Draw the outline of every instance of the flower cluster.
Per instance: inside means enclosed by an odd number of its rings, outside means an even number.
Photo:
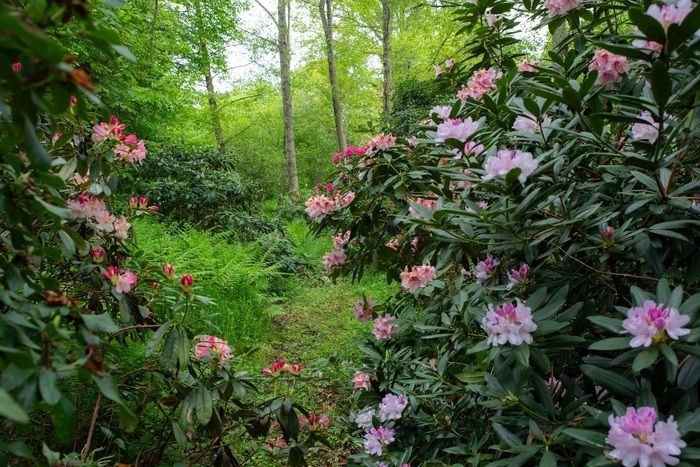
[[[437,126],[437,131],[435,139],[436,142],[443,142],[449,139],[455,139],[461,142],[465,142],[478,128],[479,124],[470,118],[464,119],[457,118],[455,119],[448,119]]]
[[[128,270],[121,272],[117,266],[109,265],[102,274],[102,277],[106,280],[110,281],[115,287],[115,291],[118,293],[129,293],[137,285],[137,275]]]
[[[263,369],[262,372],[263,375],[268,376],[278,373],[288,373],[295,374],[300,372],[303,368],[303,364],[299,363],[295,364],[288,364],[284,358],[280,358],[270,364],[270,366]]]
[[[125,125],[118,120],[115,116],[111,116],[108,122],[101,122],[93,126],[92,140],[96,142],[114,142],[113,152],[124,161],[130,163],[141,163],[145,158],[147,153],[143,139],[139,140],[135,134],[126,135],[123,133],[125,129]]]
[[[370,299],[364,299],[356,302],[354,309],[354,317],[360,321],[368,321],[371,319],[373,310],[375,306],[375,302]]]
[[[490,180],[499,177],[505,177],[511,170],[520,169],[518,179],[521,183],[525,183],[526,179],[534,172],[538,165],[538,161],[534,159],[531,153],[518,150],[504,149],[498,151],[496,155],[488,157],[484,166],[485,173],[484,180]]]
[[[352,382],[355,389],[364,390],[369,390],[371,387],[371,381],[376,378],[372,375],[358,371],[353,374]]]
[[[379,406],[379,417],[381,421],[397,420],[400,419],[404,410],[408,404],[407,398],[403,395],[387,394],[382,400]]]
[[[396,137],[390,134],[387,135],[383,134],[379,134],[371,139],[368,143],[367,148],[372,151],[376,150],[380,150],[387,149],[394,147],[396,143]]]
[[[509,290],[518,285],[526,281],[530,277],[531,271],[530,266],[523,262],[517,269],[511,269],[508,274],[508,278],[509,282],[507,288]]]
[[[565,14],[570,11],[579,8],[582,4],[584,0],[545,0],[544,6],[549,12],[549,16],[556,16]]]
[[[412,293],[419,289],[427,287],[432,282],[436,279],[436,269],[429,264],[427,265],[413,265],[410,272],[406,266],[400,275],[402,288],[411,293]]]
[[[623,56],[614,54],[604,49],[599,49],[594,52],[594,58],[589,66],[589,70],[598,72],[596,83],[602,85],[610,86],[615,83],[621,81],[623,75],[629,72],[629,66],[627,58]]]
[[[335,201],[331,198],[325,195],[317,195],[308,199],[305,203],[306,207],[305,211],[310,218],[318,223],[324,216],[331,214],[335,208]]]
[[[677,457],[686,444],[681,438],[677,424],[671,415],[666,422],[657,421],[657,411],[651,407],[642,407],[637,409],[633,407],[628,407],[624,416],[617,417],[610,415],[608,419],[610,429],[605,441],[614,448],[609,454],[610,457],[620,462],[626,467],[630,467],[638,465],[660,467],[667,465],[676,465],[679,461]]]
[[[690,322],[690,317],[680,313],[677,309],[670,307],[664,308],[662,304],[658,304],[650,300],[646,300],[641,307],[633,307],[628,310],[627,317],[622,324],[625,333],[630,333],[633,337],[630,343],[631,348],[646,347],[665,341],[669,337],[675,340],[690,333],[689,329],[683,327]]]
[[[308,417],[301,415],[298,420],[300,426],[306,426],[311,429],[315,428],[319,428],[324,429],[329,427],[331,423],[329,416],[325,413],[319,416],[316,412],[311,412]]]
[[[332,162],[334,165],[344,160],[350,159],[354,156],[361,156],[367,153],[367,147],[354,147],[350,146],[345,149],[345,151],[334,154],[332,158]]]
[[[376,318],[372,332],[376,339],[380,341],[384,340],[388,340],[392,338],[398,329],[399,325],[394,321],[396,320],[395,316],[387,314],[386,316]]]
[[[437,105],[430,109],[428,113],[430,117],[436,116],[437,117],[444,121],[448,121],[452,112],[452,106],[448,105]]]
[[[638,140],[645,140],[653,144],[659,136],[659,125],[655,120],[649,111],[643,111],[637,118],[645,121],[649,123],[638,122],[633,124],[630,129],[633,139]]]
[[[693,9],[693,2],[690,0],[679,0],[674,4],[666,3],[660,6],[652,3],[647,10],[647,14],[656,19],[666,30],[672,24],[681,24],[684,20]]]
[[[518,116],[515,121],[513,125],[513,129],[520,132],[529,133],[535,133],[539,132],[541,127],[543,128],[547,127],[551,125],[551,118],[545,115],[541,121],[529,114],[525,114],[527,115]]]
[[[536,60],[532,61],[525,59],[518,66],[518,72],[522,74],[523,73],[537,73],[537,67],[541,66],[540,62]]]
[[[437,199],[421,198],[416,198],[414,203],[427,209],[434,212],[437,208]],[[420,217],[419,212],[412,205],[409,209],[409,214],[414,217]]]
[[[481,99],[482,96],[496,88],[496,80],[502,77],[503,73],[493,68],[477,70],[466,85],[462,86],[461,90],[457,93],[457,98],[463,101],[470,97],[477,100]]]
[[[208,357],[211,357],[217,361],[218,365],[223,365],[229,361],[232,357],[232,351],[227,341],[210,335],[199,336],[199,341],[195,344],[194,351],[195,359],[202,360]]]
[[[524,304],[518,299],[516,299],[516,304],[508,303],[495,307],[491,304],[488,305],[486,315],[482,321],[482,328],[488,335],[487,341],[490,345],[497,346],[503,345],[509,343],[516,346],[524,343],[532,343],[533,339],[530,333],[536,331],[537,325],[532,321],[531,309]]]
[[[483,260],[478,262],[476,266],[476,272],[475,276],[478,284],[482,284],[492,276],[496,268],[499,264],[499,261],[490,255],[489,255]]]
[[[395,431],[389,427],[380,427],[376,428],[372,427],[366,432],[363,445],[366,453],[372,455],[381,456],[384,448],[395,440]]]
[[[143,196],[139,197],[134,196],[129,199],[129,206],[131,210],[137,210],[149,212],[154,212],[152,213],[158,212],[159,208],[157,205],[148,205],[149,201],[148,197]]]
[[[85,192],[80,194],[76,197],[67,201],[66,205],[70,212],[70,218],[85,220],[92,228],[101,233],[109,234],[118,241],[122,241],[127,239],[131,225],[124,216],[118,217],[109,212],[103,200],[89,193]]]

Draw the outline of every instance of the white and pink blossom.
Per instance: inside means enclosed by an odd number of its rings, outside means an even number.
[[[335,208],[335,201],[331,198],[325,195],[317,195],[308,199],[305,203],[306,207],[305,211],[312,220],[318,222],[325,216],[331,214]]]
[[[426,287],[436,279],[436,270],[433,266],[429,265],[412,266],[410,272],[406,266],[400,275],[402,287],[408,292],[412,293],[419,289]]]
[[[579,8],[582,4],[584,0],[545,0],[544,6],[549,12],[550,17],[556,16],[565,14],[572,10]]]
[[[434,115],[441,119],[445,121],[449,120],[452,110],[452,106],[448,105],[438,105],[431,108],[428,114],[432,117]]]
[[[355,389],[365,390],[369,390],[371,387],[371,382],[374,378],[372,375],[358,371],[354,373],[352,381]]]
[[[356,302],[354,309],[354,317],[360,321],[369,321],[372,317],[372,313],[375,306],[375,302],[370,299],[364,299]]]
[[[195,359],[200,360],[210,356],[216,359],[219,365],[222,365],[230,360],[232,356],[232,351],[227,341],[214,336],[205,335],[199,337],[199,341],[194,346]]]
[[[596,84],[609,86],[622,80],[622,75],[626,74],[630,70],[627,58],[623,56],[614,54],[604,49],[599,49],[594,52],[594,58],[589,66],[589,70],[598,72]]]
[[[379,417],[381,421],[397,420],[401,418],[403,411],[408,404],[407,398],[403,395],[387,394],[382,400],[379,407]]]
[[[551,118],[545,115],[540,122],[537,118],[536,118],[530,114],[525,114],[517,117],[513,125],[513,129],[520,132],[529,133],[535,133],[539,132],[541,127],[543,128],[547,127],[551,125]]]
[[[487,159],[484,167],[485,171],[484,180],[489,180],[498,177],[504,177],[512,170],[517,168],[521,171],[517,178],[521,183],[525,183],[526,179],[534,172],[538,165],[538,161],[534,159],[531,153],[518,150],[503,149],[498,151],[495,156],[491,156]]]
[[[476,272],[475,276],[478,284],[482,284],[492,276],[496,268],[499,264],[499,261],[489,254],[484,260],[478,262],[476,266]]]
[[[633,337],[630,343],[631,348],[646,347],[665,341],[669,337],[676,340],[690,333],[689,329],[683,327],[690,322],[690,317],[680,313],[677,309],[670,307],[664,308],[663,304],[658,304],[651,300],[647,300],[641,307],[633,307],[628,310],[627,317],[622,324],[624,334],[631,334]]]
[[[508,274],[508,278],[509,282],[507,288],[509,290],[525,281],[529,278],[531,273],[531,269],[529,265],[523,262],[518,268],[511,269]]]
[[[657,139],[659,135],[659,124],[655,120],[649,111],[643,111],[637,118],[645,121],[649,123],[643,123],[637,122],[632,125],[630,129],[633,139],[638,140],[645,140],[653,144]]]
[[[469,97],[479,100],[485,94],[495,89],[496,87],[496,80],[502,77],[502,73],[494,68],[477,70],[466,85],[462,86],[462,88],[457,94],[457,98],[464,101]]]
[[[363,445],[366,453],[372,455],[381,456],[384,448],[395,440],[395,433],[393,429],[389,427],[381,427],[377,428],[370,428],[365,436]]]
[[[127,270],[122,273],[118,275],[116,280],[115,287],[115,291],[118,293],[128,293],[136,286],[137,282],[137,276],[132,271]]]
[[[487,343],[494,346],[500,346],[508,343],[515,346],[525,343],[529,344],[533,342],[532,332],[536,330],[537,326],[532,319],[531,309],[524,304],[518,299],[516,299],[516,304],[506,303],[495,307],[491,304],[488,305],[486,316],[482,319],[482,327],[488,334]]]
[[[340,268],[345,264],[346,260],[346,256],[345,252],[341,249],[337,249],[327,253],[323,257],[323,264],[326,269],[332,272]]]
[[[435,140],[437,142],[443,142],[449,139],[455,139],[461,142],[465,142],[478,128],[479,124],[470,118],[463,120],[460,118],[455,119],[449,119],[438,125]]]
[[[375,319],[375,323],[372,332],[375,338],[380,341],[384,340],[388,340],[392,338],[395,334],[398,329],[399,325],[395,321],[396,318],[392,315],[387,314],[383,317],[379,317]]]
[[[666,3],[660,6],[655,4],[650,5],[646,14],[655,18],[666,30],[672,24],[681,24],[684,20],[693,9],[693,2],[690,0],[677,0],[674,4]]]
[[[518,72],[522,74],[523,73],[536,73],[541,65],[539,61],[535,60],[531,61],[525,58],[518,66]]]
[[[355,418],[355,422],[358,427],[366,431],[373,427],[373,418],[375,415],[375,410],[371,408],[357,414]]]

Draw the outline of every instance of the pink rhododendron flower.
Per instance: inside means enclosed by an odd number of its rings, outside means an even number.
[[[401,418],[403,411],[408,404],[407,398],[403,395],[387,394],[382,400],[379,407],[379,417],[381,421],[397,420]]]
[[[498,177],[505,177],[512,169],[519,168],[521,172],[518,176],[518,180],[524,184],[528,176],[532,174],[538,165],[538,161],[533,159],[532,153],[516,150],[504,149],[498,151],[495,156],[491,156],[487,159],[484,167],[485,171],[484,180],[489,180]]]
[[[498,260],[494,258],[489,254],[483,261],[479,261],[476,266],[476,272],[475,276],[478,284],[482,284],[492,276],[497,266],[500,264]]]
[[[693,4],[691,0],[679,0],[673,4],[665,3],[661,6],[653,4],[647,9],[647,15],[654,17],[666,30],[671,24],[681,24],[693,8]]]
[[[16,62],[12,64],[11,67],[14,72],[19,72],[22,70],[23,66],[21,62]]]
[[[354,373],[352,381],[355,389],[365,390],[369,390],[371,386],[371,382],[373,378],[373,376],[369,374],[358,371]]]
[[[344,152],[335,154],[332,159],[332,163],[335,164],[339,163],[340,161],[352,158],[352,156],[357,156],[364,155],[368,149],[364,147],[358,147],[348,146]]]
[[[631,127],[632,138],[636,140],[645,140],[653,144],[657,140],[659,133],[659,125],[655,120],[649,111],[644,111],[637,117],[649,123],[634,123]]]
[[[410,136],[412,137],[407,138],[407,142],[410,147],[413,148],[417,147],[418,143],[418,141],[416,137],[414,136]]]
[[[413,238],[410,244],[411,246],[412,251],[414,251],[415,252],[417,250],[420,239],[420,237],[418,236]]]
[[[464,142],[478,129],[479,124],[470,118],[463,120],[458,118],[456,119],[449,119],[438,125],[435,140],[437,142],[443,142],[449,139],[455,139]]]
[[[657,421],[657,411],[651,407],[642,407],[638,409],[629,406],[624,416],[618,417],[610,415],[608,419],[610,429],[605,441],[614,448],[609,454],[610,457],[620,462],[626,467],[640,466],[661,467],[668,465],[676,465],[679,461],[677,457],[686,444],[681,438],[677,424],[671,415],[666,422]]]
[[[436,64],[433,65],[434,71],[434,73],[435,79],[443,73],[443,70],[440,65]]]
[[[120,273],[120,269],[116,266],[110,264],[102,274],[102,276],[105,280],[109,280],[110,281],[114,284],[116,284],[118,277]]]
[[[432,108],[428,113],[431,117],[434,115],[441,119],[445,121],[449,119],[453,108],[449,105],[437,105]]]
[[[487,11],[486,9],[485,17],[486,23],[489,27],[493,27],[501,18],[501,15],[493,14],[489,8]]]
[[[408,292],[412,293],[419,289],[427,286],[436,279],[436,268],[428,264],[419,266],[414,265],[409,272],[407,266],[400,275],[402,287]]]
[[[455,59],[451,58],[445,61],[445,66],[447,69],[451,69],[456,63]]]
[[[308,418],[302,414],[298,420],[300,426],[318,427],[325,428],[330,427],[331,420],[327,414],[323,414],[319,416],[316,412],[311,412]]]
[[[356,301],[354,308],[354,316],[360,321],[369,321],[372,317],[372,312],[375,306],[375,302],[370,299]]]
[[[116,116],[110,116],[109,123],[105,122],[101,122],[93,126],[92,140],[98,142],[108,140],[106,139],[120,140],[120,139],[125,128],[124,124],[120,123]]]
[[[318,222],[323,218],[323,216],[331,214],[335,208],[335,203],[333,199],[324,195],[318,195],[310,198],[305,203],[306,207],[305,211],[312,220]]]
[[[370,408],[370,409],[364,411],[357,414],[355,418],[355,421],[358,427],[366,431],[373,427],[373,418],[375,414],[375,410]]]
[[[387,340],[391,339],[396,332],[399,326],[398,324],[393,322],[396,318],[392,315],[386,315],[383,317],[379,317],[375,319],[375,323],[372,332],[377,340]]]
[[[589,66],[589,71],[598,71],[597,84],[610,86],[614,83],[621,81],[623,75],[629,71],[629,65],[626,57],[614,54],[604,49],[599,49],[594,52],[594,58],[592,62]]]
[[[395,146],[396,140],[395,136],[391,135],[380,134],[376,136],[369,141],[368,146],[370,149],[375,150],[388,149]]]
[[[113,235],[116,239],[123,240],[127,240],[128,236],[129,229],[131,228],[131,224],[127,220],[125,217],[121,217],[114,220],[114,231]]]
[[[477,70],[466,85],[458,92],[457,97],[461,100],[466,100],[468,96],[478,100],[485,94],[496,88],[496,80],[502,77],[502,73],[494,68]]]
[[[389,427],[381,427],[377,428],[370,428],[365,436],[363,445],[366,453],[370,455],[374,455],[381,456],[384,448],[395,440],[395,434],[393,429]]]
[[[507,288],[509,290],[528,279],[531,273],[531,268],[526,263],[522,263],[519,268],[515,269],[511,269],[508,274],[508,278],[509,282]]]
[[[173,265],[169,263],[163,263],[161,267],[163,272],[167,278],[168,280],[172,280],[174,277],[175,269]]]
[[[462,152],[466,155],[473,154],[477,156],[481,155],[484,152],[485,148],[482,144],[474,141],[467,141]]]
[[[187,295],[191,292],[193,288],[194,280],[193,276],[189,274],[186,274],[181,276],[180,283],[181,288]]]
[[[333,237],[333,242],[335,250],[336,249],[342,249],[344,245],[346,245],[348,242],[350,238],[351,233],[350,231],[346,231],[345,233],[341,235],[337,235]]]
[[[630,343],[631,348],[647,347],[667,340],[667,336],[675,340],[690,333],[689,329],[683,327],[690,321],[690,317],[680,313],[677,309],[670,307],[664,308],[662,304],[658,304],[648,299],[641,307],[633,307],[628,310],[627,317],[622,324],[624,329],[623,334],[630,333],[633,337]]]
[[[263,369],[262,374],[268,376],[277,373],[282,372],[295,374],[300,372],[303,368],[303,364],[299,363],[295,364],[288,364],[284,358],[280,358],[270,364],[270,366]]]
[[[127,270],[120,274],[117,278],[116,282],[115,287],[116,292],[121,293],[129,293],[135,286],[137,282],[137,276],[132,272]]]
[[[565,14],[568,12],[581,6],[584,0],[545,0],[544,6],[549,12],[549,16],[555,16]]]
[[[431,211],[435,211],[437,208],[437,200],[433,199],[423,198],[416,198],[413,202],[418,205],[423,207]],[[411,206],[409,209],[409,214],[414,217],[418,217],[421,215],[415,207]]]
[[[532,61],[525,59],[518,66],[518,73],[535,73],[539,70],[535,67],[539,67],[541,66],[540,62],[536,60]]]
[[[337,206],[344,207],[346,207],[350,205],[354,200],[356,195],[353,191],[349,191],[337,200]]]
[[[387,242],[385,246],[393,250],[397,250],[399,248],[400,244],[400,240],[397,236],[397,238],[394,238]]]
[[[552,394],[556,394],[560,392],[561,390],[561,396],[565,395],[565,390],[561,389],[563,388],[562,382],[557,378],[553,375],[551,375],[546,382],[547,386],[552,393]]]
[[[488,305],[486,316],[482,319],[482,328],[487,332],[488,336],[487,342],[491,345],[498,346],[508,343],[515,346],[525,343],[529,344],[533,342],[531,333],[537,329],[537,325],[532,321],[531,309],[523,304],[520,299],[516,299],[516,305],[508,303],[495,307],[491,304]]]
[[[346,260],[346,255],[344,251],[337,249],[327,253],[323,257],[323,264],[326,269],[330,271],[334,271],[344,265]]]
[[[127,136],[120,136],[120,143],[113,149],[114,153],[124,161],[130,163],[140,163],[145,159],[147,152],[143,140],[138,140],[136,136],[132,134]]]
[[[196,359],[201,360],[209,356],[213,357],[217,360],[219,365],[223,365],[231,359],[232,355],[231,349],[227,341],[213,336],[206,335],[199,337],[199,342],[196,343],[194,350]]]
[[[540,131],[540,127],[548,127],[551,123],[551,118],[545,115],[540,123],[533,115],[527,114],[526,115],[518,116],[514,122],[513,129],[520,132],[533,133],[537,133]]]
[[[615,241],[615,229],[608,225],[601,225],[599,229],[599,233],[603,244],[603,248],[609,248],[614,245]]]
[[[633,32],[637,36],[642,36],[638,39],[633,40],[632,45],[637,48],[646,49],[651,50],[657,52],[661,52],[663,49],[663,44],[653,41],[646,40],[637,27]]]

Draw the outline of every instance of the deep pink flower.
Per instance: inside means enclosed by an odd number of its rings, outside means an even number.
[[[326,428],[330,425],[331,421],[327,414],[323,414],[319,416],[316,412],[311,412],[308,418],[303,415],[299,417],[299,426],[304,426]]]
[[[109,123],[105,122],[101,122],[93,126],[92,141],[104,141],[108,139],[116,140],[118,141],[122,136],[123,130],[125,129],[125,125],[119,122],[116,116],[110,116]]]
[[[324,195],[319,195],[309,198],[306,202],[306,207],[305,211],[312,220],[318,222],[326,215],[331,214],[335,208],[335,203],[333,199]]]
[[[419,289],[426,287],[436,279],[436,270],[432,265],[413,265],[410,272],[407,267],[404,269],[400,275],[402,287],[408,292],[412,293]]]
[[[267,376],[281,372],[297,374],[303,369],[304,365],[300,363],[294,364],[288,364],[284,358],[281,358],[276,361],[272,362],[269,367],[263,369],[262,373]]]
[[[681,24],[693,8],[693,4],[691,0],[679,0],[674,4],[665,3],[661,6],[653,4],[648,7],[647,14],[654,18],[666,29],[672,24]]]
[[[492,276],[497,266],[500,264],[499,261],[489,254],[484,260],[478,262],[476,266],[476,272],[475,277],[478,284],[482,284]]]
[[[487,332],[488,336],[487,342],[491,345],[498,346],[508,343],[515,346],[525,343],[529,344],[533,342],[531,333],[537,329],[537,325],[532,321],[531,309],[523,304],[520,299],[516,299],[515,307],[512,303],[506,303],[496,307],[491,304],[488,305],[486,316],[482,319],[482,329]]]
[[[180,283],[182,290],[187,294],[189,294],[192,290],[194,282],[194,280],[193,276],[189,274],[186,274],[181,276]]]
[[[205,335],[199,337],[199,342],[196,343],[194,350],[196,359],[201,360],[209,356],[213,357],[217,360],[219,365],[223,365],[231,359],[232,355],[231,349],[227,341],[214,336]]]
[[[360,321],[369,321],[372,317],[372,313],[375,306],[375,302],[370,299],[364,299],[356,302],[354,309],[354,316]]]
[[[355,389],[365,390],[369,390],[371,387],[371,382],[374,378],[372,375],[358,371],[354,373],[352,381]]]
[[[528,279],[531,273],[531,268],[526,263],[522,263],[519,268],[515,269],[511,269],[508,275],[509,283],[507,289],[509,290]]]
[[[169,263],[163,263],[161,267],[163,272],[168,280],[172,280],[174,277],[175,269],[173,265]]]
[[[384,448],[395,440],[395,434],[393,429],[389,427],[381,427],[377,428],[370,428],[368,432],[366,433],[363,445],[366,453],[370,455],[374,455],[381,456]]]
[[[332,272],[341,267],[345,264],[346,260],[346,255],[344,251],[337,249],[327,253],[323,257],[323,264],[326,269]]]
[[[379,317],[375,319],[375,323],[372,332],[377,340],[387,340],[391,339],[398,329],[399,325],[394,322],[396,318],[392,315],[386,315],[383,317]]]
[[[403,411],[408,404],[407,398],[403,395],[387,394],[382,400],[379,407],[379,416],[381,421],[397,420],[401,418]]]
[[[531,153],[517,150],[504,149],[498,151],[496,155],[488,157],[485,163],[484,169],[485,171],[484,180],[489,180],[498,177],[504,177],[512,170],[516,168],[520,168],[520,173],[517,180],[524,184],[528,176],[532,174],[538,165],[538,161],[534,159]]]
[[[127,136],[120,136],[120,143],[114,148],[113,152],[124,161],[130,163],[141,163],[145,158],[147,153],[144,141],[142,140],[138,140],[136,136],[132,134]]]
[[[600,226],[599,231],[600,236],[603,244],[603,248],[609,248],[614,245],[615,241],[615,228],[605,224]]]
[[[589,71],[598,71],[597,84],[609,86],[622,80],[622,75],[627,73],[630,68],[626,57],[614,54],[604,49],[599,49],[594,52],[594,58],[589,67]]]
[[[132,271],[127,270],[120,274],[117,278],[116,282],[115,287],[116,292],[121,293],[129,293],[135,286],[137,282],[137,277]]]
[[[677,457],[686,444],[681,438],[677,425],[671,415],[666,422],[657,421],[657,411],[651,407],[642,407],[638,409],[629,406],[624,416],[616,417],[610,414],[608,421],[611,426],[605,441],[614,448],[609,454],[610,457],[620,462],[626,467],[640,466],[661,467],[668,465],[676,465],[679,461]]]
[[[583,0],[545,0],[544,6],[549,12],[549,16],[555,16],[565,14],[571,10],[578,8],[583,4]]]
[[[21,71],[23,67],[21,62],[16,62],[11,65],[13,72],[19,72]]]
[[[367,148],[365,147],[356,147],[348,146],[344,152],[335,154],[332,159],[332,163],[336,164],[343,160],[349,159],[353,156],[365,155]]]
[[[655,120],[649,111],[643,111],[637,118],[645,121],[649,123],[640,123],[638,122],[633,124],[630,129],[632,134],[632,138],[636,140],[645,140],[653,144],[657,139],[659,135],[659,124]]]
[[[478,128],[479,124],[470,118],[463,120],[458,118],[456,119],[449,119],[437,126],[437,131],[435,139],[436,142],[443,142],[449,139],[455,139],[464,143]]]
[[[110,281],[114,284],[116,284],[116,282],[120,273],[120,269],[116,266],[110,264],[102,274],[102,276],[105,280],[109,280]]]
[[[648,299],[641,307],[633,307],[628,310],[627,318],[621,323],[624,329],[623,334],[630,333],[633,337],[630,343],[631,348],[642,347],[647,347],[667,340],[667,336],[675,340],[690,333],[689,329],[683,327],[690,321],[690,317],[680,313],[677,309],[670,307],[664,308],[662,304],[658,304]]]

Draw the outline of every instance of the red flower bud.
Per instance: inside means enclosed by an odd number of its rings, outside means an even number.
[[[131,197],[129,200],[129,205],[131,209],[136,209],[138,206],[138,198],[136,197]]]
[[[190,293],[193,287],[194,281],[193,276],[188,274],[186,274],[181,277],[180,282],[182,288],[185,293]]]
[[[168,280],[172,280],[174,278],[175,270],[173,265],[169,263],[165,263],[162,265],[162,269]]]
[[[159,210],[159,206],[155,205],[152,205],[148,207],[149,211],[151,211],[153,213],[157,213]]]
[[[23,66],[22,63],[18,62],[16,62],[12,64],[12,70],[15,72],[19,72],[21,71]]]
[[[139,208],[144,209],[146,209],[148,204],[148,199],[149,198],[141,196],[139,200]]]
[[[94,262],[100,264],[103,260],[105,255],[105,251],[104,248],[100,247],[95,247],[97,248],[91,248],[90,250],[90,254]]]

